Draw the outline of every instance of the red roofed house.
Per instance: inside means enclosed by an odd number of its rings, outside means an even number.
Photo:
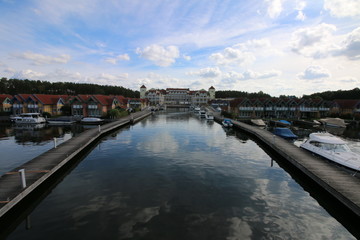
[[[333,101],[333,105],[330,111],[333,114],[337,114],[340,116],[349,115],[359,118],[360,116],[360,100],[358,99],[354,99],[352,100],[335,100]]]
[[[105,116],[109,110],[114,109],[117,107],[126,108],[126,102],[124,97],[120,96],[93,95],[78,95],[73,97],[69,100],[71,107],[73,116],[86,117],[98,117]]]
[[[0,94],[0,112],[2,112],[11,113],[12,109],[12,104],[11,100],[13,97],[11,95],[7,94]]]
[[[58,95],[38,94],[33,94],[34,97],[37,101],[37,105],[40,113],[48,112],[52,115],[61,115],[61,109],[65,104],[69,96],[67,95]]]

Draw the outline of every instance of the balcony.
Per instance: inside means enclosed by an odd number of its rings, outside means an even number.
[[[34,104],[28,104],[27,107],[30,108],[38,108],[38,105]]]
[[[81,105],[73,105],[72,107],[75,109],[82,109],[84,107]]]
[[[253,109],[253,107],[239,107],[239,110],[242,111],[252,111]]]
[[[11,107],[16,108],[23,108],[23,105],[21,104],[15,104]]]

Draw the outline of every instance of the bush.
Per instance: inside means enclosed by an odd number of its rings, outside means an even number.
[[[42,115],[44,118],[51,118],[51,114],[48,112],[43,112]]]
[[[125,110],[119,109],[112,109],[108,111],[107,116],[108,118],[112,119],[116,119],[122,117],[129,115],[128,114]]]

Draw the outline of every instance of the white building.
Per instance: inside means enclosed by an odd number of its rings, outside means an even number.
[[[188,105],[186,104],[200,105],[207,104],[211,100],[215,99],[215,89],[212,85],[209,89],[209,91],[204,90],[204,89],[196,91],[192,91],[188,88],[167,88],[166,90],[152,89],[151,88],[148,92],[146,87],[143,84],[140,89],[140,98],[144,99],[148,99],[152,105],[161,104],[159,105],[166,104],[181,105],[183,104]]]

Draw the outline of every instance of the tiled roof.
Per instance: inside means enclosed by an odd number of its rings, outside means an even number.
[[[6,94],[0,94],[0,103],[3,103],[5,100],[7,98],[11,100],[13,97],[12,95]]]
[[[340,108],[351,109],[356,108],[357,105],[360,104],[360,99],[355,99],[351,100],[334,100],[334,102],[338,104]]]
[[[56,105],[58,102],[60,98],[65,102],[68,97],[68,95],[57,95],[39,94],[34,94],[34,97],[38,99],[42,104],[49,105]]]
[[[99,102],[100,104],[105,105],[111,105],[113,101],[114,98],[112,96],[102,95],[93,95],[95,99],[96,98]]]

